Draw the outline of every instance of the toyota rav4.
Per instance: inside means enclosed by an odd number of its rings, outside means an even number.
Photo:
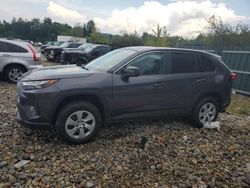
[[[54,127],[62,138],[68,142],[78,144],[87,142],[94,137],[104,122],[125,121],[134,119],[164,117],[171,115],[183,115],[192,117],[195,126],[201,127],[207,122],[215,121],[219,112],[223,112],[230,102],[231,95],[232,81],[237,78],[222,61],[219,56],[203,51],[180,49],[145,47],[128,47],[113,51],[93,61],[86,66],[81,67],[72,65],[66,66],[58,66],[35,69],[25,74],[18,82],[17,113],[17,120],[23,125],[32,129],[40,129]]]

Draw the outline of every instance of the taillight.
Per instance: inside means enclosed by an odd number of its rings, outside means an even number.
[[[230,79],[233,81],[237,79],[237,77],[236,73],[231,73],[230,75]]]
[[[38,58],[36,52],[34,48],[31,44],[27,43],[28,47],[29,47],[33,54],[33,60],[35,61],[39,61],[39,56]]]

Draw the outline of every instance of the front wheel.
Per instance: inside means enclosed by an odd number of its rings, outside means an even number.
[[[69,143],[76,144],[80,144],[88,142],[96,135],[102,123],[102,120],[101,115],[98,109],[93,105],[89,103],[85,102],[75,102],[67,105],[63,107],[63,108],[59,113],[56,125],[56,129],[57,131],[63,139],[64,140]]]
[[[219,109],[217,101],[213,98],[211,97],[207,97],[202,99],[201,99],[197,105],[196,106],[193,113],[193,119],[196,127],[201,128],[203,127],[205,123],[210,122],[212,122],[216,120],[218,115],[218,111]]]

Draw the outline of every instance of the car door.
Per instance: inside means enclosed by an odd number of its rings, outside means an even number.
[[[174,112],[180,112],[184,113],[189,112],[192,110],[193,105],[196,101],[196,97],[199,92],[203,89],[207,87],[207,81],[203,77],[197,70],[197,57],[196,53],[187,51],[170,51],[170,58],[171,64],[169,68],[168,66],[168,71],[165,71],[167,76],[166,79],[166,88],[165,92],[168,93],[168,100],[164,101],[165,105],[169,107],[165,113]]]
[[[148,52],[143,54],[131,61],[120,69],[116,74],[113,74],[113,115],[114,119],[118,119],[134,117],[149,116],[160,115],[163,109],[162,101],[165,99],[164,91],[166,86],[164,80],[166,75],[162,74],[162,68],[163,64],[166,59],[164,52],[159,51],[157,52]],[[131,66],[139,68],[141,74],[137,77],[130,77],[124,80],[121,75],[123,70]]]

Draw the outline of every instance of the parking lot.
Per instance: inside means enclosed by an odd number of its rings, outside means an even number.
[[[249,115],[234,115],[226,113],[220,115],[221,130],[197,129],[191,127],[191,123],[187,120],[171,120],[149,121],[109,125],[101,130],[98,135],[91,143],[75,146],[68,145],[58,139],[54,131],[31,131],[20,126],[15,120],[15,107],[16,85],[0,81],[0,88],[0,187],[19,187],[25,185],[29,187],[209,187],[248,187],[250,182],[250,134]],[[249,98],[235,95],[233,100],[242,104],[249,102]],[[27,164],[19,168],[14,165],[23,160],[27,160]],[[237,104],[231,111],[237,111]]]

